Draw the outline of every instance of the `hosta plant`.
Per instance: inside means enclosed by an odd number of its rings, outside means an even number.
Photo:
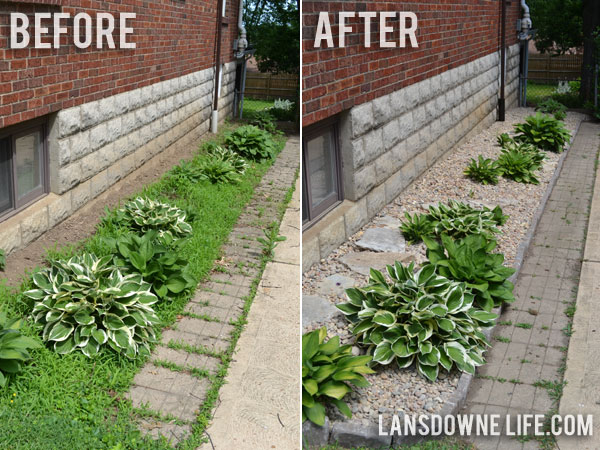
[[[253,125],[246,125],[238,128],[232,132],[227,133],[225,140],[225,144],[240,155],[245,158],[259,161],[267,159],[272,159],[275,155],[275,143],[269,133]]]
[[[385,365],[395,362],[401,368],[410,367],[414,362],[419,373],[431,381],[436,381],[440,369],[451,370],[455,365],[459,370],[473,374],[476,367],[484,363],[483,354],[488,344],[482,330],[492,325],[497,315],[473,308],[474,296],[464,283],[454,281],[437,274],[433,265],[429,265],[414,274],[414,262],[407,267],[397,262],[392,266],[386,266],[391,282],[387,281],[381,272],[371,269],[369,282],[365,287],[346,290],[348,301],[337,306],[352,323],[352,331],[357,337],[359,344],[366,347],[369,354],[373,354],[373,362]]]
[[[405,212],[405,220],[400,224],[400,229],[406,241],[410,244],[421,242],[424,236],[431,235],[434,231],[434,225],[430,219],[428,218],[426,214],[420,214],[416,213],[412,216],[407,212]]]
[[[497,227],[505,223],[508,217],[502,213],[502,209],[498,206],[491,210],[486,207],[479,209],[451,199],[447,205],[440,202],[437,206],[430,206],[428,214],[416,214],[412,216],[405,214],[406,220],[402,222],[400,228],[407,240],[414,242],[422,240],[423,236],[438,236],[445,234],[455,237],[461,237],[471,234],[483,234],[491,236],[499,232]]]
[[[87,253],[67,260],[58,260],[53,262],[52,266],[35,273],[33,277],[34,288],[23,294],[34,301],[32,316],[34,320],[42,329],[42,338],[52,349],[61,354],[67,354],[78,350],[88,357],[93,357],[107,346],[129,358],[150,354],[149,344],[156,340],[154,326],[160,322],[151,306],[159,300],[151,291],[151,286],[138,274],[125,275],[117,268],[112,265],[112,255],[99,258],[92,254]]]
[[[254,113],[250,124],[258,127],[272,134],[278,133],[277,127],[275,123],[276,118],[266,110],[262,110]]]
[[[511,141],[506,144],[501,151],[520,153],[530,155],[533,162],[537,164],[541,164],[546,157],[546,153],[534,145],[528,143],[516,141]]]
[[[350,418],[352,414],[350,409],[343,400],[344,396],[353,390],[350,384],[361,387],[369,386],[363,375],[375,372],[366,365],[371,361],[371,356],[353,356],[350,345],[340,346],[339,336],[335,336],[326,342],[326,327],[304,334],[302,338],[302,423],[307,419],[322,427],[325,420],[325,404],[330,403],[334,405],[345,415]]]
[[[431,264],[437,267],[437,272],[442,276],[458,281],[465,282],[467,287],[471,289],[475,297],[475,304],[484,310],[491,311],[494,306],[499,306],[505,302],[510,303],[514,301],[513,291],[514,285],[507,279],[514,273],[515,269],[504,266],[504,255],[492,252],[497,246],[496,240],[490,240],[481,235],[471,235],[455,242],[451,237],[442,236],[441,243],[428,238],[423,239],[427,248],[427,256]]]
[[[208,154],[209,154],[218,159],[228,163],[235,168],[236,172],[240,174],[244,174],[248,166],[247,161],[234,151],[228,148],[216,145],[214,145],[208,150]]]
[[[157,230],[160,236],[170,240],[189,236],[192,232],[192,228],[190,224],[186,222],[186,212],[172,205],[142,197],[138,197],[126,203],[123,208],[116,211],[116,221],[122,225],[130,229],[139,233],[144,233],[150,230]]]
[[[508,133],[501,133],[497,138],[497,142],[500,147],[505,147],[508,143],[513,142],[514,142],[513,137],[512,139]]]
[[[198,168],[202,175],[201,179],[205,179],[214,184],[221,183],[235,183],[239,181],[238,172],[234,166],[227,161],[212,155],[208,155],[198,161]]]
[[[501,171],[496,162],[489,158],[485,158],[481,155],[479,155],[477,160],[472,158],[467,168],[465,169],[464,174],[470,178],[485,185],[490,184],[497,184],[498,178],[501,174]]]
[[[558,120],[563,120],[566,116],[566,106],[559,102],[551,98],[547,98],[537,104],[536,111],[547,114],[551,114]]]
[[[509,150],[502,150],[498,160],[498,164],[502,171],[502,176],[520,183],[531,184],[539,184],[539,180],[535,173],[540,167],[540,163],[536,162],[537,158],[534,154],[526,153],[513,149]]]
[[[3,249],[0,249],[0,271],[4,271],[6,264],[6,260],[5,253]]]
[[[7,381],[6,375],[13,374],[20,372],[24,363],[30,359],[30,355],[28,350],[41,347],[38,342],[29,337],[22,335],[20,331],[21,323],[21,319],[8,319],[4,312],[0,312],[0,388],[5,386]]]
[[[137,273],[143,276],[144,281],[151,284],[153,293],[161,299],[165,299],[189,290],[195,286],[196,282],[189,272],[187,261],[180,256],[181,239],[177,241],[171,246],[164,245],[159,238],[157,231],[152,230],[141,236],[130,233],[114,238],[106,238],[105,241],[114,254],[114,262],[117,267],[121,268],[123,273]]]
[[[530,116],[526,118],[525,123],[515,124],[515,130],[518,134],[515,139],[516,140],[534,145],[544,150],[560,153],[568,142],[571,136],[570,132],[565,128],[563,123],[553,117],[538,112],[535,116]]]
[[[436,237],[446,234],[456,238],[465,236],[471,234],[483,234],[491,236],[499,232],[497,226],[503,225],[509,217],[503,214],[502,209],[498,206],[491,210],[485,206],[480,209],[459,201],[451,200],[446,204],[440,203],[436,206],[430,206],[428,216],[433,223]]]

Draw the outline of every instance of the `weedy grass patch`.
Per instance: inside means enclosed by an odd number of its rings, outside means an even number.
[[[0,391],[0,420],[2,424],[0,448],[25,449],[93,448],[98,449],[171,449],[166,441],[149,439],[141,435],[135,421],[139,414],[124,397],[136,373],[146,360],[142,357],[131,358],[114,351],[103,351],[91,359],[79,351],[61,355],[42,343],[41,334],[32,319],[24,320],[20,332],[40,344],[40,348],[29,350],[33,360],[23,366],[21,372],[10,376],[7,387]],[[266,160],[251,162],[236,184],[186,181],[184,177],[173,177],[173,170],[156,183],[143,188],[138,197],[175,206],[178,210],[168,214],[173,234],[184,233],[187,237],[177,250],[180,258],[188,262],[189,275],[197,280],[204,280],[220,255],[220,248],[231,231],[240,213],[253,195],[255,188],[274,160]],[[48,259],[68,258],[79,252],[89,252],[101,257],[113,254],[110,241],[119,238],[127,229],[136,228],[147,232],[158,218],[150,217],[150,223],[136,221],[134,212],[145,212],[141,203],[135,211],[119,212],[118,208],[108,212],[94,235],[78,246],[70,245],[63,249],[52,249]],[[231,347],[219,356],[223,363],[216,375],[210,376],[213,384],[190,438],[177,448],[193,449],[198,446],[220,388],[223,383],[235,344],[243,326],[243,319],[236,330]],[[26,279],[18,289],[10,289],[0,279],[0,308],[10,317],[30,317],[33,304],[22,293],[35,287],[30,279]],[[172,292],[168,301],[160,301],[152,305],[160,322],[157,331],[174,322],[193,293],[193,289],[184,289],[179,294]],[[283,148],[285,137],[275,137],[275,155]],[[181,228],[182,211],[189,226],[191,230]],[[125,213],[131,220],[124,224],[116,218]],[[210,146],[205,146],[196,158],[203,158]],[[246,300],[246,314],[254,294]],[[216,143],[223,142],[221,136]]]

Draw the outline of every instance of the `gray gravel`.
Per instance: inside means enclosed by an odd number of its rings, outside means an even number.
[[[352,278],[358,286],[366,284],[368,277],[352,271],[339,260],[344,254],[361,251],[356,243],[368,229],[378,227],[397,227],[398,221],[404,217],[404,213],[426,212],[428,205],[453,199],[476,205],[492,207],[499,205],[510,218],[501,229],[497,251],[504,253],[507,265],[512,265],[520,242],[524,238],[558,163],[560,155],[548,152],[542,168],[539,173],[540,185],[525,185],[501,178],[497,185],[484,186],[465,177],[463,172],[470,160],[480,154],[488,158],[496,158],[500,152],[495,140],[499,134],[512,131],[514,124],[521,122],[534,111],[530,108],[516,108],[506,112],[506,122],[498,122],[474,136],[461,146],[448,152],[372,220],[346,242],[303,275],[303,295],[319,295],[335,304],[344,301],[341,293],[331,289],[326,292],[320,291],[324,279],[333,275],[341,275]],[[361,420],[365,425],[377,422],[379,413],[388,418],[391,414],[414,413],[433,413],[438,411],[456,388],[460,374],[457,370],[443,375],[433,384],[416,373],[415,368],[399,369],[391,366],[377,368],[377,374],[366,376],[371,384],[368,388],[355,388],[355,392],[345,398],[353,412],[353,420]],[[325,324],[329,336],[340,335],[342,343],[353,344],[354,340],[343,317],[335,317]],[[413,255],[418,264],[426,261],[424,244],[407,245],[405,252]],[[585,115],[569,112],[564,122],[566,127],[574,134]],[[328,413],[333,420],[345,420],[343,416],[332,410]],[[315,327],[307,326],[305,332]]]

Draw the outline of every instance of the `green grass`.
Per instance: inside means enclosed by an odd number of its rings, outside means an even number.
[[[144,363],[140,360],[131,361],[108,350],[92,361],[79,353],[62,356],[44,348],[32,352],[33,359],[20,374],[11,378],[8,387],[0,392],[0,419],[2,426],[0,437],[0,448],[15,449],[168,449],[168,443],[142,438],[134,420],[139,412],[132,409],[130,402],[122,397],[129,388],[135,374]],[[229,234],[243,208],[253,195],[254,189],[272,163],[253,163],[237,185],[226,185],[205,183],[189,184],[177,184],[165,176],[157,183],[142,189],[141,194],[174,204],[190,213],[192,218],[193,234],[182,250],[183,255],[189,262],[191,270],[198,280],[206,279],[216,259],[220,258],[220,247]],[[223,383],[235,344],[245,319],[239,322],[231,347],[227,351],[217,355],[223,363],[217,374],[209,377],[214,384],[197,423],[193,425],[193,436],[179,448],[192,449],[197,447],[213,407],[219,388]],[[102,254],[108,253],[101,241],[101,237],[118,235],[119,230],[110,219],[99,226],[96,234],[80,246],[71,245],[63,249],[52,249],[51,256],[68,256],[80,248]],[[10,289],[0,280],[0,306],[12,316],[29,314],[30,306],[23,302],[20,293],[29,287],[27,281],[16,291]],[[190,297],[181,295],[171,300],[155,305],[157,313],[165,326],[174,322]],[[38,331],[27,321],[22,329],[25,335],[38,336]],[[279,149],[283,148],[284,138],[278,138]],[[252,294],[246,300],[248,310],[253,298]],[[196,376],[208,375],[198,372]]]
[[[571,92],[564,94],[557,94],[555,91],[557,87],[557,83],[552,83],[550,84],[541,82],[529,81],[527,83],[527,105],[535,105],[547,98],[552,98],[562,103],[569,108],[581,107],[581,101],[577,92]]]
[[[244,100],[243,119],[251,119],[254,117],[254,113],[258,112],[271,107],[275,104],[273,100],[262,100],[249,98],[245,98]]]

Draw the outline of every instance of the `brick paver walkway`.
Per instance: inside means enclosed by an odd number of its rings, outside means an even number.
[[[508,307],[498,320],[500,324],[495,330],[491,349],[487,355],[487,364],[479,368],[471,386],[463,413],[511,415],[524,414],[544,414],[556,407],[545,388],[535,386],[536,381],[543,380],[561,382],[563,375],[559,369],[564,360],[569,339],[563,330],[570,322],[565,310],[576,297],[582,259],[589,208],[594,184],[595,166],[598,150],[600,125],[583,122],[567,155],[559,177],[546,206],[525,259],[515,287],[516,301]],[[540,444],[535,441],[521,442],[502,433],[499,437],[472,437],[477,449],[537,449]]]
[[[291,137],[273,165],[260,182],[250,203],[246,206],[222,251],[221,270],[212,272],[209,280],[198,287],[194,296],[185,308],[184,316],[168,329],[164,330],[161,342],[152,355],[151,362],[147,363],[136,376],[128,396],[135,408],[147,408],[161,417],[142,420],[141,429],[157,437],[160,433],[175,444],[188,436],[198,413],[212,384],[211,376],[217,373],[221,365],[221,358],[231,345],[231,332],[235,329],[231,323],[240,318],[253,281],[260,276],[262,252],[262,245],[255,238],[264,236],[263,231],[268,225],[279,218],[281,204],[295,180],[299,162],[299,141],[297,137]],[[295,301],[298,308],[299,298]]]

